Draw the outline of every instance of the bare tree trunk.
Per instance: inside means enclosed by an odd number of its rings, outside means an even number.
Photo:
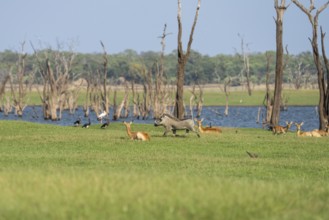
[[[103,111],[105,111],[108,115],[109,113],[109,103],[107,87],[107,78],[108,62],[107,53],[104,45],[102,41],[101,40],[101,44],[103,49],[103,60],[104,58],[103,67],[103,90],[101,94],[102,100]]]
[[[9,80],[10,80],[10,76],[9,74],[5,76],[1,83],[0,88],[0,100],[2,103],[3,104],[4,104],[4,100],[3,98],[5,94],[6,90],[6,85]],[[3,106],[2,106],[0,102],[0,112],[4,110]]]
[[[322,53],[324,61],[325,69],[326,69],[327,81],[326,85],[327,85],[326,93],[324,100],[324,109],[325,113],[327,116],[327,121],[329,122],[329,89],[329,62],[326,54],[325,47],[324,43],[325,33],[323,33],[322,28],[321,26],[321,37]]]
[[[228,79],[228,80],[224,82],[224,86],[225,100],[225,108],[224,115],[227,116],[229,115],[229,96],[230,92],[229,91],[229,87],[231,82],[231,78]]]
[[[119,119],[119,115],[117,115],[117,91],[115,88],[113,98],[113,120],[117,120]]]
[[[132,96],[133,106],[133,117],[139,119],[140,115],[139,106],[138,108],[139,104],[137,101],[136,94],[137,93],[135,88],[135,84],[133,80],[131,83]]]
[[[185,66],[190,54],[191,47],[193,39],[194,30],[197,22],[199,11],[201,3],[201,0],[198,0],[198,3],[195,15],[194,20],[190,34],[189,40],[186,53],[184,53],[182,43],[182,32],[181,11],[181,0],[178,0],[178,13],[177,17],[178,23],[178,57],[177,78],[176,86],[177,86],[174,114],[175,114],[177,118],[183,119],[184,117],[185,112],[184,107],[184,99],[183,101],[184,93],[183,95],[184,90]]]
[[[241,50],[243,63],[243,67],[242,71],[245,78],[246,76],[246,85],[249,97],[250,96],[252,95],[252,91],[250,83],[250,71],[249,56],[245,50],[246,49],[248,48],[244,48],[249,46],[247,44],[245,45],[243,37],[239,35],[241,39]]]
[[[157,65],[157,73],[155,85],[154,101],[153,110],[153,117],[155,118],[159,118],[161,114],[163,114],[166,107],[165,101],[166,91],[165,79],[164,74],[165,74],[164,69],[164,57],[166,42],[166,36],[172,33],[166,33],[167,25],[165,24],[164,26],[163,33],[161,37],[161,42],[162,48],[160,58],[160,65]]]
[[[320,96],[318,108],[319,114],[319,129],[324,130],[329,117],[328,112],[329,107],[328,98],[329,94],[327,93],[328,89],[324,79],[324,73],[322,64],[320,58],[318,44],[318,18],[321,12],[329,6],[329,0],[317,10],[315,15],[313,17],[312,12],[315,8],[314,4],[314,0],[311,0],[309,9],[305,8],[298,0],[292,0],[293,3],[298,7],[307,15],[312,26],[312,30],[313,34],[312,39],[310,39],[313,51],[313,57],[316,68],[317,68],[318,82]]]
[[[124,112],[125,113],[121,114],[121,118],[128,118],[129,114],[129,89],[128,82],[126,82],[125,85],[125,96],[126,98],[124,100],[124,104],[123,106]]]
[[[62,53],[59,50],[55,52],[46,51],[44,60],[40,59],[38,52],[33,48],[36,57],[38,61],[40,74],[43,80],[43,93],[39,93],[44,106],[44,118],[47,119],[56,120],[60,119],[61,111],[60,105],[64,103],[62,98],[62,94],[66,94],[68,90],[69,78],[69,74],[71,70],[73,61],[76,55],[72,52],[68,54]],[[57,110],[59,110],[59,115],[57,115]],[[51,67],[51,62],[53,64]]]
[[[27,93],[28,89],[30,89],[32,85],[34,74],[33,70],[29,75],[26,71],[25,60],[27,55],[24,51],[24,47],[25,43],[24,41],[21,45],[21,52],[18,56],[18,60],[16,66],[16,72],[14,75],[12,72],[12,68],[10,68],[9,75],[10,75],[10,79],[11,91],[13,101],[13,105],[15,109],[15,114],[20,117],[22,117],[23,113],[24,110],[27,105]]]
[[[272,113],[273,106],[272,99],[270,93],[269,81],[270,73],[270,66],[271,56],[267,51],[266,53],[267,68],[266,77],[266,94],[265,96],[263,105],[265,105],[266,109],[266,117],[264,121],[263,119],[263,126],[264,128],[265,124],[269,124],[270,122],[271,117]]]
[[[283,62],[284,57],[283,38],[282,40],[283,34],[283,16],[286,9],[287,9],[285,5],[285,0],[281,0],[281,4],[279,6],[278,0],[275,0],[275,8],[277,13],[277,17],[275,21],[276,23],[276,65],[275,80],[274,99],[271,120],[271,124],[276,125],[278,125],[280,117],[281,100],[282,94],[283,70],[284,68],[284,60]]]

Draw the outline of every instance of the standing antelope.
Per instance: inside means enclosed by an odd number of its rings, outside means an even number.
[[[132,132],[131,130],[131,126],[132,122],[128,123],[127,122],[123,122],[123,123],[126,127],[127,133],[131,140],[136,140],[149,141],[150,139],[150,137],[148,133],[144,132]]]
[[[273,134],[282,134],[280,133],[285,134],[287,131],[288,133],[288,131],[293,123],[292,120],[289,124],[286,120],[286,126],[278,126],[280,125],[273,126],[272,130],[273,132]]]
[[[199,131],[201,132],[199,133],[218,133],[216,134],[222,133],[222,130],[218,127],[204,127],[203,128],[202,123],[204,119],[199,120],[195,119],[196,123],[197,121]]]
[[[295,124],[297,128],[297,136],[300,137],[321,137],[321,135],[317,132],[313,131],[303,132],[301,130],[301,126],[302,126],[304,122],[299,123],[301,124],[295,123]]]

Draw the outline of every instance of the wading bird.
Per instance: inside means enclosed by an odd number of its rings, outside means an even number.
[[[108,114],[106,113],[108,112],[104,111],[97,116],[97,120],[101,122],[102,123],[103,116],[104,117]]]

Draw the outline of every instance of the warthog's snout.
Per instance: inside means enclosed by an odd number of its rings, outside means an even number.
[[[155,120],[154,122],[154,126],[160,126],[161,125],[160,122],[161,121]]]

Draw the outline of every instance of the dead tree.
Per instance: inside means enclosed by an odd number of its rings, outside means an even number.
[[[325,80],[323,65],[320,58],[318,43],[318,20],[320,13],[326,9],[329,4],[329,1],[328,1],[318,9],[314,16],[312,13],[315,8],[314,4],[314,0],[310,0],[310,5],[308,9],[297,0],[291,0],[300,10],[306,14],[312,26],[312,39],[309,39],[311,43],[313,51],[313,57],[315,65],[317,70],[318,82],[319,92],[320,96],[318,108],[319,116],[319,129],[325,129],[326,124],[329,119],[329,90],[328,85],[329,77],[327,73],[327,84]],[[324,45],[322,45],[322,53],[325,52]],[[326,64],[328,64],[327,58],[326,60]],[[324,36],[323,34],[322,41],[323,41]],[[325,57],[325,53],[323,54]]]
[[[271,96],[269,83],[270,75],[270,67],[271,57],[270,53],[266,52],[266,88],[266,92],[263,104],[265,106],[266,110],[266,116],[264,120],[263,118],[263,127],[267,124],[271,123],[270,122],[271,117],[272,113],[273,105],[273,100]]]
[[[190,55],[191,45],[192,45],[193,37],[194,32],[198,17],[200,7],[201,3],[201,0],[198,0],[198,2],[194,19],[189,38],[187,49],[185,54],[183,49],[182,42],[182,32],[181,11],[181,0],[178,0],[178,13],[177,17],[178,23],[178,51],[177,49],[178,57],[177,78],[176,87],[177,85],[176,92],[176,96],[174,114],[175,114],[177,118],[183,119],[185,111],[184,106],[184,89],[185,67],[188,59]]]
[[[92,72],[89,67],[84,71],[87,71],[85,76],[83,77],[87,85],[86,84],[86,89],[85,102],[83,106],[84,117],[89,117],[90,109],[90,101],[92,86]]]
[[[18,60],[16,65],[15,68],[10,68],[9,77],[10,75],[10,84],[12,100],[13,102],[13,106],[15,110],[15,114],[20,117],[22,117],[23,113],[24,110],[27,105],[27,93],[29,89],[30,91],[33,81],[34,77],[34,73],[33,71],[27,72],[26,69],[26,59],[27,55],[24,51],[24,47],[25,43],[24,41],[21,45],[21,51],[18,56]],[[12,71],[14,69],[15,73],[13,75]]]
[[[152,105],[152,101],[151,103],[152,97],[152,71],[150,68],[149,70],[145,69],[146,70],[141,73],[143,78],[144,78],[143,83],[143,109],[142,116],[143,120],[147,119],[151,111]]]
[[[159,118],[164,112],[166,108],[166,101],[165,103],[166,97],[166,87],[164,65],[164,56],[166,43],[166,39],[167,35],[169,35],[172,33],[166,33],[167,26],[165,23],[162,36],[161,37],[160,35],[162,48],[160,58],[160,64],[156,63],[157,71],[155,79],[154,95],[153,108],[153,117],[155,118]]]
[[[69,88],[70,76],[71,71],[73,62],[75,58],[75,53],[71,52],[61,52],[59,45],[57,51],[45,50],[43,57],[41,53],[35,49],[32,44],[33,51],[38,63],[39,67],[38,71],[43,81],[43,88],[42,92],[38,90],[43,105],[44,119],[59,120],[61,119],[61,112],[65,104],[66,97],[65,96]]]
[[[80,83],[76,85],[71,85],[74,87],[68,91],[66,95],[66,100],[68,108],[70,112],[70,114],[74,114],[76,109],[78,108],[78,100],[82,86],[84,80],[80,80]]]
[[[102,88],[103,86],[101,93],[102,103],[103,111],[105,111],[108,115],[109,113],[109,107],[110,105],[109,100],[108,98],[110,89],[107,89],[107,77],[108,65],[108,61],[106,49],[102,41],[100,42],[103,49],[103,73]]]
[[[229,97],[230,93],[229,89],[231,82],[231,78],[229,77],[228,79],[224,81],[224,85],[225,101],[225,108],[224,115],[227,116],[229,115]]]
[[[132,79],[131,86],[132,95],[133,109],[133,117],[139,119],[140,117],[139,105],[137,96],[139,96],[139,95],[136,89],[135,83]]]
[[[6,86],[7,83],[10,79],[9,73],[8,76],[7,74],[1,82],[0,89],[0,99],[1,103],[0,108],[0,112],[3,112],[1,111],[5,112],[6,108],[5,107],[5,100],[4,96],[5,98]]]
[[[129,89],[127,81],[125,84],[125,93],[123,98],[119,106],[115,106],[114,110],[116,111],[113,114],[113,120],[118,120],[119,118],[128,117],[128,115],[123,114],[123,111],[125,107],[125,104],[126,106],[128,102],[129,104],[128,98],[129,100]],[[116,97],[116,91],[115,93],[115,99]],[[116,100],[114,104],[116,105]]]
[[[117,114],[117,107],[118,109],[117,102],[117,89],[114,89],[113,100],[113,120],[118,120],[119,118],[119,116]]]
[[[282,90],[283,77],[284,63],[284,58],[283,37],[283,20],[284,12],[286,11],[287,7],[285,1],[286,0],[281,0],[281,4],[279,4],[278,0],[275,0],[275,5],[274,5],[277,15],[276,20],[275,18],[276,28],[276,59],[275,80],[274,97],[272,113],[270,122],[274,125],[278,125],[280,117],[281,104]]]
[[[242,75],[245,77],[246,81],[246,85],[249,97],[250,96],[252,95],[252,91],[250,83],[250,70],[249,55],[246,51],[247,47],[248,49],[248,44],[245,44],[244,41],[243,37],[240,34],[239,36],[241,40],[241,57],[243,62]]]

